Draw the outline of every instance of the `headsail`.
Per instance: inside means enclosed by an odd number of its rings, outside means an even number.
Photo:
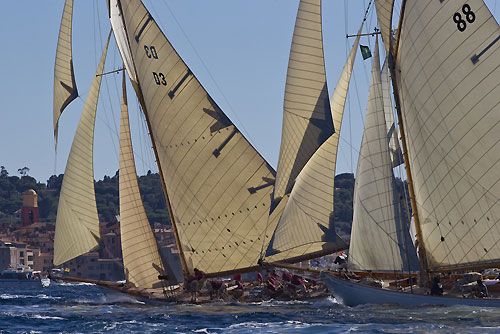
[[[387,56],[393,40],[392,29],[392,16],[394,4],[394,0],[375,0],[375,4],[376,8],[378,22],[381,30],[381,35],[385,48]]]
[[[432,1],[412,0],[407,2],[401,33],[400,50],[396,69],[408,146],[409,161],[413,172],[413,180],[421,231],[430,270],[448,270],[460,268],[496,265],[500,264],[500,162],[499,158],[500,108],[497,98],[500,94],[500,68],[497,63],[500,58],[500,27],[482,0],[456,1]]]
[[[314,153],[334,132],[327,87],[323,51],[321,12],[321,0],[301,0],[299,5],[290,54],[285,92],[284,104],[282,137],[274,193],[274,200],[278,200],[290,192],[299,173]]]
[[[161,287],[162,283],[157,276],[166,274],[158,249],[155,238],[148,220],[142,201],[138,185],[130,132],[128,111],[125,80],[125,73],[123,79],[121,112],[120,139],[119,178],[120,222],[121,242],[125,275],[128,282],[141,289],[148,288]]]
[[[349,264],[353,269],[364,270],[408,270],[408,257],[411,256],[412,270],[418,270],[417,264],[416,253],[411,243],[406,224],[402,224],[402,218],[399,211],[399,202],[398,197],[394,192],[394,181],[391,158],[388,144],[380,68],[378,40],[377,38],[374,52],[371,82],[366,115],[365,128],[361,146],[354,191],[353,219],[349,255]]]
[[[359,42],[359,36],[362,30],[361,26],[348,58],[345,64],[334,92],[331,99],[331,107],[333,122],[336,130],[334,134],[326,140],[314,154],[300,173],[290,195],[285,197],[282,201],[288,200],[285,209],[274,234],[272,241],[266,254],[267,261],[292,260],[297,258],[316,257],[346,248],[345,242],[340,239],[335,232],[333,221],[334,179],[338,145],[343,114],[350,80]]]
[[[63,12],[60,28],[57,47],[54,71],[54,90],[53,113],[54,139],[57,148],[58,126],[58,122],[61,115],[66,106],[78,97],[78,93],[74,76],[72,56],[72,26],[73,4],[73,0],[66,0]]]
[[[121,15],[120,5],[118,0],[108,0],[109,13],[110,21],[115,39],[118,48],[128,74],[131,81],[135,89],[137,85],[137,76],[130,49],[126,33],[123,19]]]
[[[387,57],[382,68],[381,73],[382,94],[383,94],[385,117],[387,129],[387,139],[389,142],[389,146],[391,155],[392,167],[396,167],[403,163],[403,157],[401,147],[399,143],[398,132],[394,119],[394,115],[391,96],[390,86],[391,78],[389,68],[389,62]]]
[[[94,129],[98,98],[104,65],[109,42],[110,34],[99,63],[97,70],[84,106],[68,159],[61,189],[58,206],[54,246],[54,265],[59,265],[73,258],[83,254],[95,248],[98,244],[97,240],[99,235],[99,222],[97,212],[94,187],[93,160],[93,149]]]
[[[153,142],[156,146],[158,157],[170,202],[172,220],[178,235],[181,255],[184,259],[184,270],[191,274],[195,267],[213,275],[222,275],[235,271],[251,270],[257,264],[263,245],[267,244],[271,233],[276,226],[268,223],[270,200],[275,174],[273,170],[243,136],[211,98],[173,48],[140,0],[119,1],[128,37],[128,41],[135,66]]]

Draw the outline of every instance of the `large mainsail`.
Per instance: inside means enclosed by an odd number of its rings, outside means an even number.
[[[391,158],[387,137],[387,133],[380,67],[378,42],[377,38],[373,59],[372,74],[366,115],[365,128],[359,156],[354,192],[353,219],[349,252],[349,264],[352,269],[363,270],[407,270],[409,255],[413,263],[413,270],[417,269],[416,253],[409,242],[408,228],[402,221],[400,213],[398,197],[394,192],[394,181]]]
[[[60,194],[57,215],[54,246],[54,265],[59,265],[73,258],[92,250],[98,245],[99,227],[94,188],[93,159],[93,149],[94,129],[98,98],[104,65],[109,42],[110,34],[97,68],[95,76],[88,94],[73,142],[67,163]]]
[[[400,48],[396,70],[408,145],[409,162],[412,170],[417,212],[419,216],[422,239],[420,247],[424,246],[430,270],[448,270],[460,268],[498,265],[500,261],[500,154],[499,136],[500,132],[500,106],[497,101],[500,94],[499,39],[500,27],[482,0],[458,1],[454,0],[440,1],[408,0],[402,26]]]
[[[359,40],[359,36],[362,30],[361,26],[348,58],[344,66],[331,99],[331,109],[335,133],[326,140],[318,149],[300,172],[290,195],[285,197],[282,201],[287,201],[286,206],[273,236],[272,241],[267,252],[267,261],[290,260],[308,257],[317,257],[348,246],[339,238],[335,232],[333,221],[334,179],[338,146],[341,126],[348,89]]]
[[[125,73],[123,79],[121,111],[120,138],[119,181],[120,216],[120,224],[121,242],[125,275],[128,282],[139,288],[148,288],[161,287],[162,283],[158,278],[158,275],[166,275],[166,273],[159,253],[157,244],[145,211],[139,190],[134,159],[130,132],[128,111],[125,80]]]
[[[72,56],[72,26],[73,4],[73,0],[66,0],[63,12],[60,28],[57,47],[54,71],[54,89],[53,112],[53,120],[55,145],[57,148],[58,126],[58,122],[61,115],[66,106],[78,97],[78,93],[74,76]]]
[[[281,144],[273,199],[278,200],[290,192],[298,175],[314,153],[334,132],[327,87],[323,53],[321,10],[321,0],[301,0],[299,5],[290,54],[284,100],[283,125]]]
[[[213,275],[222,275],[234,271],[250,270],[256,266],[263,246],[267,244],[276,223],[269,219],[270,200],[275,174],[273,170],[243,136],[211,98],[173,48],[140,0],[119,1],[130,50],[137,74],[144,110],[150,127],[152,139],[157,151],[158,161],[169,200],[172,220],[178,239],[183,266],[186,274],[192,273],[195,267]]]

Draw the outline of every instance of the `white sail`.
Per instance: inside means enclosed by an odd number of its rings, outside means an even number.
[[[158,275],[166,275],[160,256],[155,238],[147,217],[143,204],[139,190],[134,159],[130,132],[125,80],[125,74],[123,80],[121,112],[120,135],[119,183],[120,215],[120,224],[121,242],[125,275],[127,282],[132,284],[138,288],[144,289],[158,287],[162,287],[162,282],[158,279]]]
[[[387,137],[389,142],[389,146],[391,155],[392,167],[396,167],[403,163],[403,159],[401,147],[399,143],[398,132],[394,119],[394,116],[392,103],[390,86],[391,78],[389,68],[388,66],[389,62],[387,56],[381,71],[381,77],[382,89],[384,104],[385,117],[387,129]]]
[[[392,16],[394,4],[394,0],[375,0],[375,3],[377,15],[377,19],[380,27],[382,39],[384,44],[387,56],[389,54],[389,50],[391,46],[391,42],[393,41],[392,28]]]
[[[303,257],[308,254],[329,253],[339,249],[343,249],[347,247],[344,241],[338,237],[335,232],[333,219],[334,179],[338,146],[341,126],[348,89],[359,41],[359,35],[362,30],[361,26],[348,58],[344,66],[331,99],[331,108],[334,125],[336,130],[334,134],[324,142],[311,158],[300,173],[290,195],[285,197],[282,201],[288,201],[281,217],[266,255],[269,261],[273,261]]]
[[[54,265],[59,265],[69,260],[85,253],[93,249],[98,245],[99,227],[94,188],[93,159],[93,149],[94,129],[98,98],[104,65],[109,42],[110,34],[102,55],[93,81],[84,106],[68,159],[61,189],[58,206],[54,246]]]
[[[73,0],[66,0],[63,12],[59,33],[54,70],[54,89],[53,112],[53,120],[55,145],[57,148],[58,126],[58,122],[61,115],[66,106],[79,96],[78,95],[73,68],[72,53],[72,26],[73,4]]]
[[[177,234],[182,263],[187,274],[192,272],[195,267],[209,274],[220,275],[233,271],[251,270],[257,264],[262,249],[268,242],[276,223],[268,223],[272,186],[274,182],[274,171],[243,136],[211,98],[173,48],[143,4],[139,0],[122,1],[120,5],[143,99],[145,112],[150,126],[152,139],[156,146],[158,161],[169,199],[173,224]]]
[[[277,200],[290,192],[297,176],[314,153],[334,132],[325,73],[323,53],[321,11],[321,0],[301,0],[299,5],[290,54],[284,100],[283,124],[282,137],[273,199]]]
[[[119,6],[119,0],[111,0],[108,2],[109,10],[110,22],[111,24],[116,43],[122,59],[130,79],[136,89],[137,84],[137,76],[133,62],[123,20]]]
[[[408,233],[406,228],[403,232],[396,210],[400,207],[394,196],[392,166],[387,138],[387,132],[382,91],[378,44],[377,39],[373,56],[372,74],[366,115],[365,128],[359,156],[354,192],[353,219],[349,252],[349,264],[352,269],[363,270],[404,270],[403,264],[405,260],[404,246],[399,237],[402,232]]]
[[[482,0],[458,1],[454,0],[438,1],[408,0],[403,22],[397,68],[399,86],[410,163],[421,230],[428,263],[431,270],[446,270],[461,267],[496,264],[500,262],[500,152],[499,138],[500,130],[500,106],[497,101],[500,94],[500,68],[497,63],[500,58],[500,27]]]

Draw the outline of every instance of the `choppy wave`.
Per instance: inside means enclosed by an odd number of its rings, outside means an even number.
[[[470,333],[500,333],[499,309],[456,306],[452,307],[398,307],[385,305],[381,306],[368,305],[352,308],[338,304],[334,298],[329,298],[303,302],[289,302],[269,301],[257,303],[218,303],[199,305],[189,305],[175,304],[155,305],[145,304],[129,296],[118,294],[106,294],[97,286],[76,284],[29,288],[23,287],[0,290],[0,333],[44,333],[48,332],[81,333],[193,333],[227,334],[268,333],[441,333],[465,332]]]

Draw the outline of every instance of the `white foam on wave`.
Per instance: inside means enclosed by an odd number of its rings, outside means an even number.
[[[236,334],[249,333],[259,333],[263,331],[271,333],[281,333],[288,332],[292,330],[299,330],[313,326],[312,324],[302,322],[298,321],[293,321],[289,321],[271,322],[257,322],[253,321],[240,323],[231,325],[226,328],[217,328],[213,327],[194,330],[194,332],[199,333],[211,334],[218,333]]]
[[[31,319],[36,319],[49,320],[47,319],[54,320],[65,320],[64,318],[56,316],[52,316],[40,314],[32,313],[25,313],[5,312],[0,313],[9,317],[15,318],[13,317],[19,317]]]
[[[112,330],[116,328],[120,325],[133,324],[135,324],[139,323],[135,320],[129,320],[131,321],[126,321],[114,322],[105,326],[104,329],[107,330]]]
[[[62,286],[94,286],[96,285],[92,283],[82,282],[75,283],[71,282],[59,282],[61,283],[57,283],[57,285]]]
[[[0,299],[27,299],[31,298],[48,299],[55,300],[63,298],[61,297],[56,297],[45,295],[46,294],[31,295],[5,294],[1,294],[0,297]]]
[[[27,315],[26,317],[34,319],[40,319],[47,320],[45,319],[60,320],[65,320],[64,318],[55,316],[49,316],[37,314],[32,314],[34,315]]]

